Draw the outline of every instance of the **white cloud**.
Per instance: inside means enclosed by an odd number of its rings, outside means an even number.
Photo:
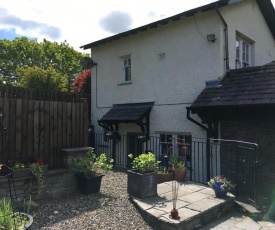
[[[152,22],[187,10],[193,8],[213,2],[215,0],[130,0],[101,0],[99,1],[93,0],[7,0],[0,0],[0,4],[1,8],[6,9],[8,14],[27,24],[32,21],[34,28],[27,27],[27,31],[23,26],[17,26],[16,32],[26,36],[31,34],[41,40],[45,37],[46,39],[59,42],[67,40],[70,45],[77,49],[81,46],[86,44],[112,35],[118,31],[132,29]],[[114,23],[118,20],[108,21],[108,14],[110,19],[114,19],[110,16],[121,16],[129,21],[125,24],[122,18],[120,23]],[[0,28],[14,28],[16,25],[7,25],[0,22]],[[110,14],[113,12],[124,12],[124,15],[114,14]],[[272,0],[274,5],[275,0]]]

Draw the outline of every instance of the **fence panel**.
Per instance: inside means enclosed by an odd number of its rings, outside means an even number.
[[[81,147],[88,146],[88,109],[87,100],[82,100],[83,95],[68,95],[58,92],[49,92],[45,91],[8,88],[0,89],[0,112],[3,116],[0,116],[0,162],[12,165],[16,162],[21,162],[25,164],[34,162],[37,157],[43,158],[45,164],[49,164],[49,168],[58,168],[62,166],[62,161],[60,153],[60,148]]]

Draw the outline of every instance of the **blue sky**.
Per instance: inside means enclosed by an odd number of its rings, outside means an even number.
[[[30,38],[36,38],[39,42],[45,38],[51,41],[61,42],[66,40],[71,46],[80,51],[79,47],[85,44],[140,26],[177,14],[196,7],[214,2],[214,0],[130,0],[102,0],[98,1],[94,0],[6,0],[0,0],[0,39],[14,39],[15,37],[26,36]],[[271,1],[275,6],[275,0]]]

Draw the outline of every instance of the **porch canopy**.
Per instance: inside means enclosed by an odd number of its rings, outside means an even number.
[[[137,103],[119,104],[115,104],[98,122],[99,125],[104,128],[111,131],[118,131],[118,124],[121,123],[134,123],[140,126],[142,132],[145,133],[149,133],[149,121],[150,121],[149,117],[151,110],[151,109],[154,104],[153,102],[147,102],[145,103]],[[143,121],[145,118],[145,122]],[[115,127],[112,126],[114,125]]]
[[[210,125],[212,123],[224,120],[257,120],[261,119],[268,120],[274,119],[275,115],[275,61],[262,66],[231,70],[218,84],[206,87],[188,109],[188,115],[193,114],[197,114],[202,119],[202,123]]]

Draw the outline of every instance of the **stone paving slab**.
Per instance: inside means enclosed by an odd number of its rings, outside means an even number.
[[[229,210],[235,207],[234,201],[234,197],[231,193],[226,199],[219,199],[215,197],[214,191],[206,186],[190,182],[181,183],[179,187],[177,205],[176,203],[180,218],[176,220],[170,218],[170,212],[173,206],[172,195],[172,186],[171,182],[166,182],[158,185],[158,194],[159,195],[144,199],[140,199],[133,197],[131,197],[133,201],[142,212],[144,217],[158,229],[171,230],[183,229],[218,230],[228,229],[233,230],[275,230],[275,223],[270,221],[259,221],[257,222],[235,210],[227,215],[221,215],[224,210]],[[211,220],[212,222],[205,224]]]

